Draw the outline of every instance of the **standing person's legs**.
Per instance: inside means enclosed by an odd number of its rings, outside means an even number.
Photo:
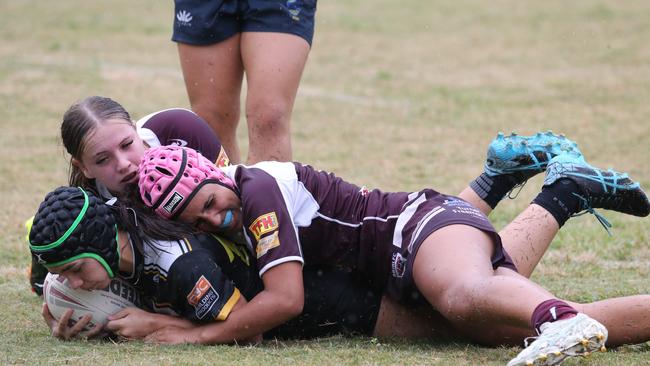
[[[243,75],[243,66],[240,51],[240,33],[235,35],[221,42],[203,46],[197,46],[178,42],[178,50],[186,87],[192,109],[208,122],[219,138],[229,158],[232,163],[241,163],[241,157],[236,137],[236,132],[240,114],[240,97]]]
[[[246,101],[246,113],[249,137],[249,151],[246,163],[252,164],[264,160],[290,161],[292,157],[291,150],[290,122],[294,103],[303,70],[305,66],[310,48],[306,40],[294,34],[266,32],[244,32],[241,37],[241,52],[246,75],[248,91]]]

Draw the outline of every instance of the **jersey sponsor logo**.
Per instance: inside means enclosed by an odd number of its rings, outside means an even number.
[[[140,307],[142,303],[142,301],[137,290],[133,287],[126,285],[121,281],[117,280],[112,280],[108,286],[100,291],[109,292],[121,297],[126,300]]]
[[[168,143],[167,145],[184,147],[188,145],[188,142],[182,139],[168,139]]]
[[[259,241],[261,236],[266,233],[270,232],[278,228],[278,220],[274,211],[260,216],[249,226],[249,230],[254,234],[256,240]]]
[[[392,257],[391,266],[392,276],[396,278],[402,278],[404,275],[406,267],[406,259],[399,253],[394,253]]]
[[[190,12],[189,12],[185,10],[180,10],[176,15],[176,19],[178,20],[178,24],[181,25],[190,25],[190,23],[193,18]]]
[[[277,231],[270,235],[265,237],[259,240],[257,244],[256,250],[256,254],[258,259],[267,253],[271,249],[280,246],[279,235]]]
[[[184,198],[182,195],[177,192],[174,192],[174,193],[167,202],[163,205],[163,209],[171,214],[182,201]]]
[[[188,303],[194,307],[197,318],[202,319],[209,312],[219,299],[219,295],[208,280],[202,275],[196,283],[194,287],[187,296]]]
[[[230,162],[228,157],[223,147],[220,147],[220,150],[217,158],[215,164],[218,167],[222,167],[229,166]]]

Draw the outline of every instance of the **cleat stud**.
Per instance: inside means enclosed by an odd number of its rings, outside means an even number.
[[[582,346],[586,348],[588,346],[589,342],[587,339],[582,339],[580,343],[582,344]]]
[[[588,352],[588,351],[584,353],[583,356],[584,357],[586,358],[591,356],[591,352]]]
[[[547,354],[540,354],[538,358],[538,359],[542,361],[546,361],[548,358]]]
[[[503,139],[504,138],[504,134],[502,132],[498,132],[497,137],[495,138],[499,139]]]
[[[563,354],[559,351],[555,351],[554,354],[556,356],[560,356]]]
[[[534,365],[533,361],[527,360],[526,362],[526,366],[532,366]]]
[[[599,341],[601,341],[605,338],[603,333],[598,333],[597,336],[596,336]]]
[[[601,349],[600,347],[599,351],[604,353],[608,351],[607,350],[605,346],[601,346]]]

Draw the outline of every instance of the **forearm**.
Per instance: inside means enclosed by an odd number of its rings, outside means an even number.
[[[301,312],[301,305],[297,307],[287,304],[284,298],[280,294],[276,294],[266,291],[262,291],[249,302],[241,306],[237,306],[225,321],[202,326],[196,328],[196,336],[195,343],[210,344],[231,343],[250,339],[290,320]]]
[[[149,334],[163,328],[169,326],[188,329],[191,328],[196,327],[196,324],[186,319],[179,317],[165,314],[151,313],[151,317],[148,322]]]

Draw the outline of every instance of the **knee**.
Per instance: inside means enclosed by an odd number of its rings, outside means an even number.
[[[208,122],[211,126],[217,126],[221,128],[227,127],[236,128],[239,120],[239,105],[222,105],[208,101],[197,101],[191,103],[193,111],[199,115]]]
[[[455,323],[471,320],[474,316],[478,308],[475,299],[476,299],[477,285],[470,283],[464,282],[449,286],[439,294],[433,305],[436,309],[439,312],[449,320]]]
[[[246,116],[249,126],[250,131],[254,133],[267,135],[270,134],[281,134],[288,131],[290,108],[286,103],[279,101],[269,101],[266,103],[262,103],[250,106],[246,112]]]

